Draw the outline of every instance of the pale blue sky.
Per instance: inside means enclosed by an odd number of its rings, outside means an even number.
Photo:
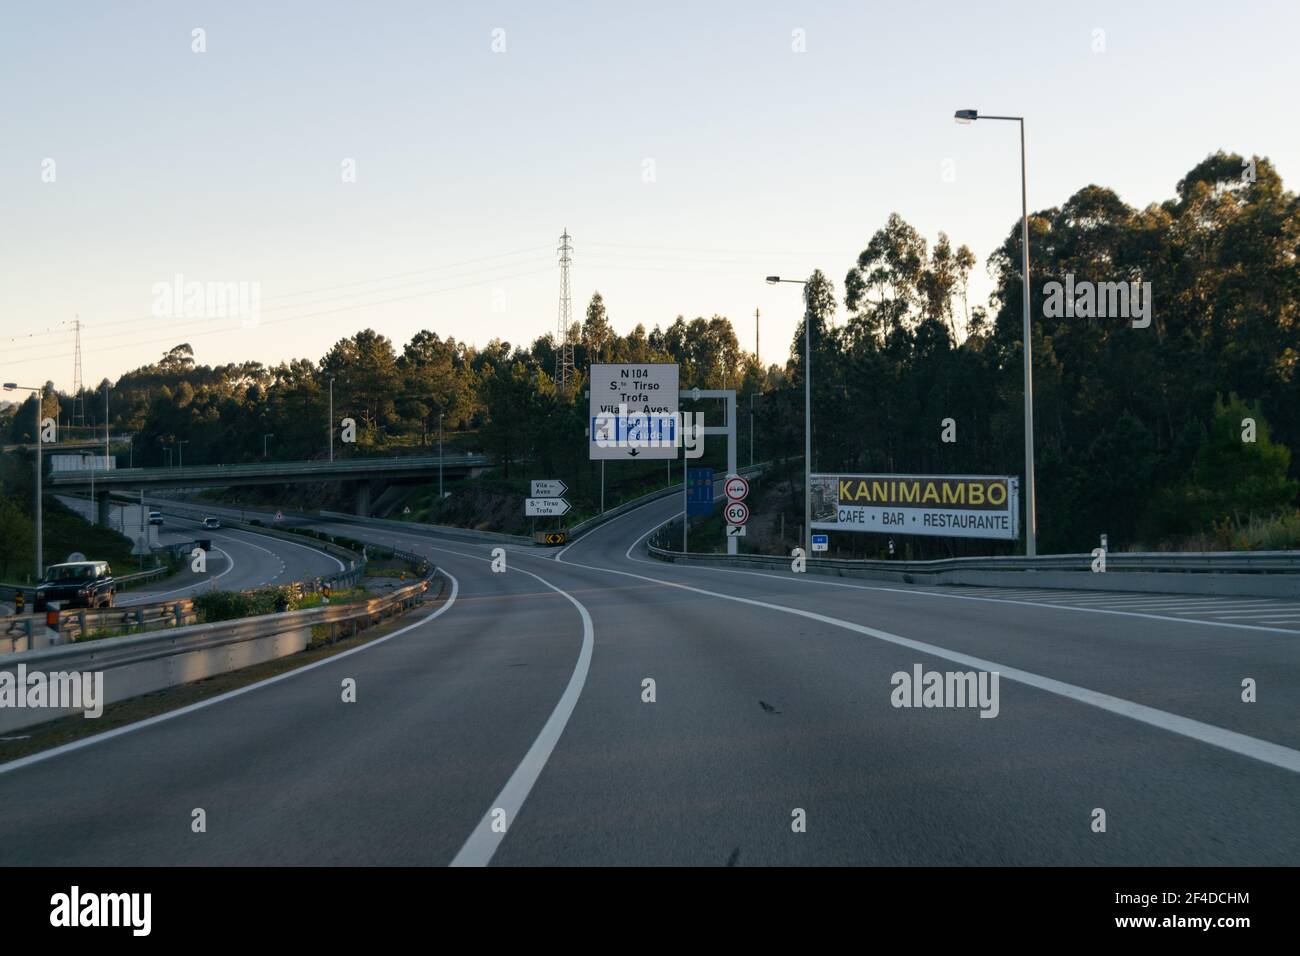
[[[71,386],[73,316],[81,317],[86,382],[153,361],[168,345],[190,340],[200,363],[318,357],[338,338],[370,325],[400,344],[422,326],[482,345],[494,337],[524,343],[555,327],[559,277],[553,250],[564,226],[574,235],[574,318],[599,288],[617,330],[716,313],[728,316],[752,349],[754,308],[763,310],[762,358],[784,362],[801,305],[795,287],[766,287],[762,276],[825,270],[837,283],[892,210],[934,241],[940,229],[978,254],[972,302],[988,296],[987,257],[1019,217],[1017,140],[1013,123],[954,124],[954,108],[1028,116],[1030,208],[1055,206],[1089,182],[1113,187],[1132,206],[1167,199],[1185,171],[1217,148],[1271,157],[1292,189],[1300,175],[1300,131],[1295,122],[1297,9],[1295,3],[603,3],[83,3],[7,4],[0,33],[0,318],[0,377]],[[152,318],[152,287],[180,273],[190,280],[260,282],[262,322]],[[192,28],[207,29],[207,53],[191,52]],[[356,159],[357,182],[342,183],[343,159]],[[40,181],[44,159],[55,160],[56,182]],[[794,29],[806,31],[806,53],[791,50]],[[505,30],[505,53],[492,52],[493,29]],[[1105,52],[1093,52],[1095,29],[1105,30]]]

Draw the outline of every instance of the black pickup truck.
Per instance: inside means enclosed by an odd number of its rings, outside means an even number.
[[[33,607],[34,612],[43,612],[50,603],[58,603],[61,608],[96,608],[113,606],[116,587],[111,568],[105,561],[81,561],[50,565],[43,580],[36,586]]]

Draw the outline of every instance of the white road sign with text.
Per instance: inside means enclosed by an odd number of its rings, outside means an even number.
[[[589,460],[676,459],[680,427],[678,396],[679,382],[678,365],[669,363],[642,363],[638,364],[594,364],[590,367]]]

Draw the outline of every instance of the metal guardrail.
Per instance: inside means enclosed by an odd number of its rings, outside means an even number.
[[[285,657],[321,643],[349,636],[410,609],[423,600],[436,572],[432,569],[422,579],[361,604],[333,605],[215,623],[199,624],[136,635],[48,647],[0,656],[0,672],[24,665],[31,671],[62,672],[107,672],[104,703],[112,703],[166,687],[188,683],[267,660]],[[12,708],[0,711],[0,726],[7,728],[25,726],[56,718],[61,714]],[[184,666],[169,666],[172,658],[183,658]]]
[[[310,626],[328,626],[334,639],[344,630],[352,634],[391,614],[397,608],[405,609],[426,592],[435,574],[430,570],[423,578],[384,595],[354,604],[338,604],[204,624],[194,624],[165,631],[59,645],[29,652],[21,659],[34,669],[38,660],[86,659],[85,669],[102,669],[178,653],[184,653],[226,643],[232,643]],[[160,654],[159,648],[171,650]]]
[[[345,513],[321,510],[318,517],[324,521],[361,524],[375,527],[397,529],[407,532],[434,534],[464,539],[509,544],[532,544],[532,539],[526,536],[484,531],[394,519],[362,517]]]
[[[89,634],[114,630],[123,633],[138,633],[165,627],[178,627],[198,622],[191,598],[170,601],[108,609],[78,609],[60,610],[58,618],[58,633],[74,642],[82,641]]]
[[[1124,571],[1226,573],[1300,573],[1300,551],[1271,551],[1267,552],[1120,552],[1106,554],[1107,572]],[[1066,555],[969,557],[920,561],[896,560],[848,560],[809,557],[807,567],[832,571],[845,571],[929,574],[951,571],[1062,571],[1091,572],[1092,554],[1070,554]],[[648,545],[649,555],[662,561],[707,563],[713,560],[765,568],[788,567],[792,558],[782,555],[728,555],[721,553],[684,553],[663,547],[663,528],[656,532],[657,541]]]
[[[175,628],[198,623],[192,597],[159,602],[104,609],[68,609],[59,612],[58,634],[73,642],[82,642],[87,635],[111,630],[126,634],[141,633],[162,628]],[[361,556],[349,570],[312,580],[295,582],[290,586],[297,597],[320,592],[327,586],[331,588],[352,586],[365,575],[367,557]],[[426,575],[431,567],[427,558],[414,553],[379,545],[367,545],[370,553],[387,555],[411,564],[416,575]],[[7,618],[8,631],[5,636],[25,636],[30,638],[37,614]],[[336,550],[351,555],[350,551],[336,545],[328,545]],[[316,542],[323,547],[329,543]]]

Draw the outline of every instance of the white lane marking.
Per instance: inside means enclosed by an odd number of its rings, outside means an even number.
[[[996,671],[1004,678],[1134,720],[1213,746],[1300,774],[1300,751],[1127,700],[930,644],[820,613],[703,589],[671,581],[608,568],[563,562],[571,566],[614,574],[801,617],[848,630],[978,670]]]
[[[1270,600],[1239,602],[1223,598],[1205,598],[1199,599],[1189,596],[1180,598],[1167,596],[1144,598],[1130,597],[1110,597],[1102,599],[1082,598],[1075,602],[1080,604],[1146,607],[1190,607],[1194,608],[1205,607],[1241,606],[1257,603],[1274,603]]]
[[[792,573],[785,575],[736,569],[692,565],[692,569],[728,574],[736,574],[831,587],[899,594],[909,594],[933,598],[1009,604],[1083,613],[1136,617],[1176,623],[1294,635],[1296,629],[1271,627],[1227,621],[1209,621],[1185,617],[1177,617],[1128,611],[1063,604],[976,596],[935,590],[930,591],[895,587],[860,585],[825,579],[818,575]],[[625,556],[630,562],[658,567],[663,566],[664,562],[634,558],[631,553],[643,540],[665,523],[661,521],[648,529],[628,547]]]
[[[569,601],[579,612],[583,626],[582,644],[573,671],[562,695],[533,743],[492,804],[449,865],[455,867],[486,866],[513,825],[570,719],[587,679],[594,646],[594,627],[587,608],[569,593],[539,575],[516,566],[513,570],[531,577]],[[492,559],[432,544],[424,540],[393,538],[395,544],[454,554],[474,560],[490,563]],[[494,832],[495,814],[499,809],[505,812],[506,832]]]
[[[137,597],[151,599],[162,598],[172,594],[198,590],[223,577],[235,569],[234,557],[224,550],[214,547],[212,550],[226,557],[228,566],[225,570],[196,584],[192,584],[162,592],[138,592]],[[131,603],[151,603],[147,601],[136,601]],[[122,607],[130,607],[132,604],[126,604]]]
[[[507,830],[516,823],[520,811],[565,729],[583,689],[589,669],[594,643],[594,628],[589,614],[584,605],[567,592],[535,574],[515,568],[523,573],[528,574],[569,600],[579,610],[583,625],[583,642],[574,670],[563,694],[527,753],[450,865],[455,867],[468,866],[487,866],[507,833],[493,831],[495,810],[504,810]]]
[[[455,602],[459,591],[458,579],[439,567],[438,573],[443,574],[451,583],[452,590],[447,600],[438,608],[424,617],[389,634],[343,652],[263,680],[180,708],[38,753],[0,764],[0,775],[68,753],[86,748],[141,729],[186,715],[300,675],[385,643],[433,620],[451,608]]]
[[[1217,617],[1230,618],[1267,617],[1295,610],[1293,605],[1280,605],[1275,607],[1257,609],[1250,611],[1238,611],[1234,612],[1220,611],[1199,612],[1211,614]]]
[[[339,570],[348,570],[343,561],[336,556],[326,551],[302,543],[276,538],[272,538],[268,535],[263,535],[259,532],[253,531],[245,531],[239,528],[239,533],[243,535],[257,535],[266,538],[270,538],[280,544],[285,544],[305,550],[319,556],[327,557],[335,562]],[[283,571],[285,565],[281,557],[281,565]],[[245,541],[244,543],[252,543]]]

